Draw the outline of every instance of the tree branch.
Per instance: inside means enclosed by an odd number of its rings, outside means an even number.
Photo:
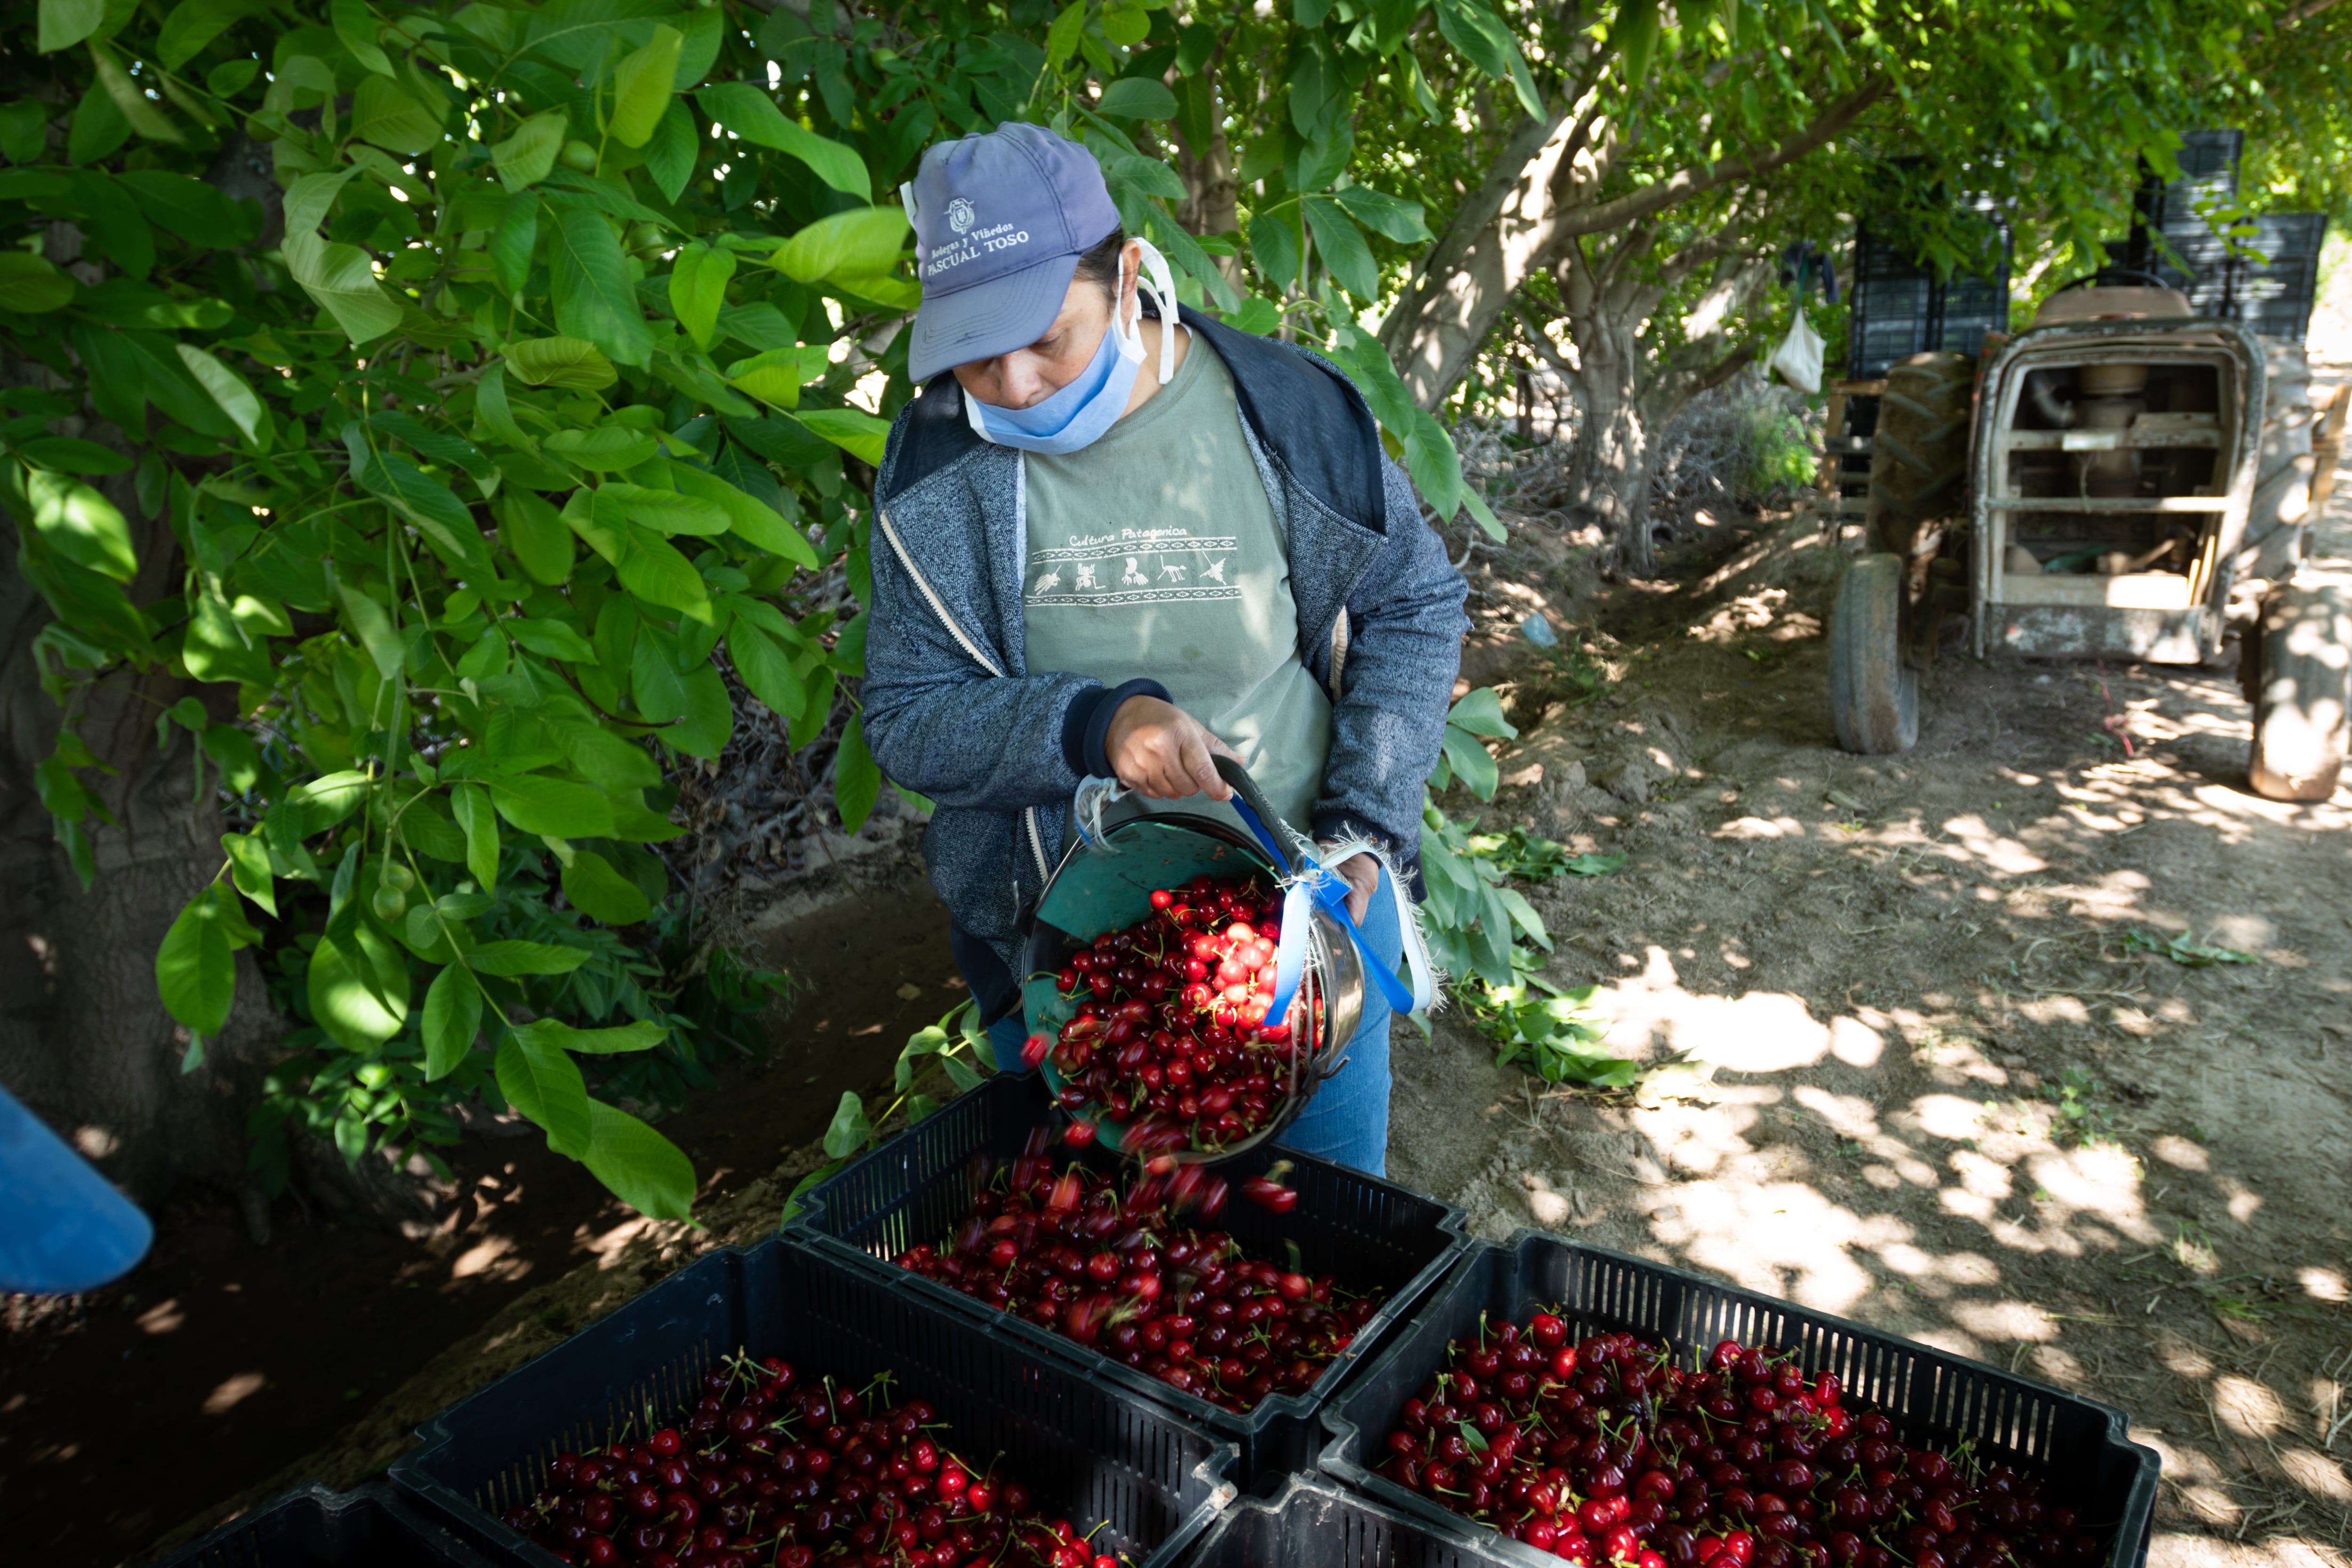
[[[1689,166],[1655,184],[1612,200],[1560,215],[1555,233],[1558,239],[1614,228],[1648,217],[1693,196],[1737,181],[1755,178],[1804,156],[1837,136],[1891,89],[1891,83],[1879,78],[1824,111],[1811,125],[1769,150],[1723,161],[1709,166]]]

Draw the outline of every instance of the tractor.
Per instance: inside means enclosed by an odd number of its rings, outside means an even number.
[[[1943,650],[1962,645],[1979,658],[2094,659],[2218,667],[2234,637],[2242,684],[2254,710],[2249,778],[2254,792],[2276,800],[2317,801],[2332,794],[2346,756],[2352,675],[2352,615],[2337,590],[2299,579],[2312,483],[2308,381],[2300,347],[2264,342],[2240,321],[2194,316],[2189,298],[2156,275],[2106,268],[2053,295],[2026,331],[1988,341],[1982,353],[1918,353],[1888,368],[1871,444],[1864,550],[1842,577],[1831,624],[1830,704],[1840,745],[1864,755],[1902,752],[1918,738],[1920,672]]]

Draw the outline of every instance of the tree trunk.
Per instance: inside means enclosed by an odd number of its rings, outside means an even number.
[[[1581,523],[1598,527],[1615,544],[1618,556],[1631,572],[1647,575],[1652,563],[1647,522],[1653,424],[1639,385],[1644,347],[1636,335],[1641,319],[1603,308],[1570,317],[1571,332],[1579,353],[1578,392],[1581,416],[1575,431],[1569,476],[1571,486],[1570,508]]]
[[[8,895],[0,904],[0,1080],[138,1201],[152,1204],[184,1178],[236,1184],[246,1165],[244,1122],[257,1089],[261,1067],[281,1029],[248,954],[241,954],[236,1011],[195,1071],[180,1071],[188,1037],[163,1008],[154,976],[154,955],[172,920],[222,864],[216,773],[200,770],[194,738],[176,726],[158,746],[159,715],[191,693],[215,704],[233,704],[233,693],[157,670],[121,672],[92,689],[73,719],[76,731],[105,767],[82,775],[117,826],[91,825],[97,876],[86,890],[68,864],[34,784],[34,769],[51,753],[63,715],[42,689],[34,641],[51,617],[45,603],[16,570],[15,529],[27,524],[0,513],[0,858]],[[177,590],[184,569],[166,518],[142,515],[128,473],[97,482],[130,524],[141,567],[130,596],[143,605]],[[114,426],[75,416],[58,422],[56,432],[95,441],[138,459],[144,453]],[[79,236],[65,225],[51,237],[51,258],[91,283],[99,269],[79,261]],[[0,385],[52,384],[47,368],[28,362],[0,364]]]

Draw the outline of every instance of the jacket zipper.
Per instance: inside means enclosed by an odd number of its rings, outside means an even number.
[[[916,564],[884,510],[877,509],[876,516],[894,553],[943,626],[961,648],[992,677],[1003,679],[1005,673],[962,629],[946,609],[943,602]],[[1034,806],[1024,810],[1028,839],[1042,885],[1051,878],[1043,846]]]

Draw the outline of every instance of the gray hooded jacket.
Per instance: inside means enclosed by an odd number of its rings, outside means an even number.
[[[1118,693],[1076,673],[1029,671],[1024,661],[1023,455],[972,433],[952,375],[938,376],[898,415],[878,476],[863,701],[866,739],[887,776],[937,805],[923,842],[929,875],[956,923],[960,961],[982,945],[1017,975],[1026,919],[1062,854],[1060,809],[1089,770],[1100,772],[1102,733]],[[1382,846],[1418,892],[1422,785],[1436,762],[1459,662],[1466,585],[1422,518],[1409,479],[1384,453],[1376,422],[1354,384],[1321,356],[1187,312],[1181,320],[1233,374],[1245,439],[1286,537],[1301,660],[1333,700],[1332,744],[1310,831],[1324,841],[1359,834]],[[989,1014],[1009,1009],[982,994]]]

